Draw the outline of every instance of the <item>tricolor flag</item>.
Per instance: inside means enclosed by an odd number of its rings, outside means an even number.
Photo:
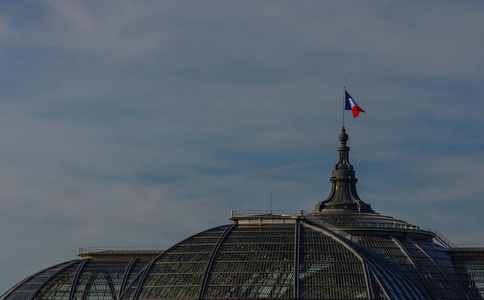
[[[361,112],[365,112],[354,100],[350,95],[349,93],[345,91],[345,110],[352,110],[354,118],[358,117],[359,113]]]

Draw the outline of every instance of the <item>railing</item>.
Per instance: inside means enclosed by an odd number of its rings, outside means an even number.
[[[164,247],[154,246],[145,247],[139,246],[141,247],[91,247],[79,248],[79,255],[83,255],[91,253],[114,253],[112,252],[121,253],[131,253],[135,252],[150,253],[160,253],[164,251],[166,249],[168,249],[168,247]]]
[[[453,243],[437,230],[429,228],[416,226],[397,220],[392,223],[393,218],[388,218],[389,222],[367,221],[363,218],[359,218],[356,222],[352,223],[350,221],[348,225],[332,224],[334,223],[327,222],[310,212],[301,210],[239,210],[235,211],[231,211],[231,218],[246,218],[262,216],[269,217],[272,215],[275,217],[303,217],[325,228],[332,230],[348,227],[351,228],[367,228],[390,229],[395,229],[409,231],[427,232],[431,234],[438,243],[442,245],[446,249],[452,251],[484,251],[484,245],[481,244],[476,247],[465,245],[460,246]],[[385,216],[379,216],[383,218]]]
[[[448,250],[454,252],[483,252],[484,254],[484,248],[481,244],[481,247],[461,247],[457,245],[457,246],[451,248],[446,250]]]
[[[303,218],[305,218],[306,222],[315,224],[316,225],[328,230],[331,230],[332,225],[326,222],[325,222],[321,219],[311,215],[307,215]],[[353,240],[353,238],[350,234],[346,233],[343,231],[337,231],[336,233],[340,234],[342,236],[350,240]]]
[[[300,210],[299,211],[295,210],[235,210],[237,211],[232,210],[231,213],[231,218],[237,218],[256,217],[262,215],[279,215],[292,217],[293,216],[303,216],[304,211]]]
[[[359,222],[358,225],[359,227],[368,228],[373,228],[394,229],[398,229],[416,231],[428,231],[421,227],[409,224],[395,222],[397,223],[388,223],[368,222]]]
[[[455,247],[455,245],[443,235],[438,231],[436,229],[432,229],[428,228],[427,231],[431,232],[435,235],[434,238],[446,249],[450,249]]]
[[[324,228],[328,229],[334,227],[333,225],[322,220],[322,219],[312,215],[306,213],[306,214],[302,216],[304,216],[305,220],[308,220],[318,224],[318,225],[323,227]]]
[[[318,221],[324,223],[326,228],[336,228],[345,227],[348,225],[342,225],[326,222],[311,212],[300,210],[272,210],[274,211],[266,210],[238,210],[236,211],[231,211],[231,218],[246,218],[262,216],[266,217],[273,216],[302,217],[314,219],[319,219]],[[435,230],[430,230],[417,226],[398,221],[393,222],[389,221],[389,222],[367,221],[364,219],[357,219],[357,221],[353,223],[349,221],[350,226],[356,228],[370,228],[393,229],[397,229],[417,231],[428,231],[437,234]],[[441,234],[443,242],[446,240]],[[447,240],[450,246],[452,244]],[[384,215],[379,217],[384,218]]]

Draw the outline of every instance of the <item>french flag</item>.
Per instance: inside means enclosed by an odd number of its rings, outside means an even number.
[[[358,117],[359,113],[362,112],[364,113],[365,112],[354,100],[349,93],[345,91],[345,110],[351,110],[353,113],[354,118]]]

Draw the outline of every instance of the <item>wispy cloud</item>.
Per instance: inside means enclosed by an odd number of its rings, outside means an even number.
[[[469,239],[478,240],[483,235],[480,205],[483,149],[483,66],[484,39],[482,35],[484,5],[478,2],[400,3],[364,2],[294,2],[266,1],[258,3],[215,1],[194,2],[162,1],[71,2],[51,0],[37,2],[28,10],[21,1],[0,4],[0,63],[4,72],[0,73],[0,137],[3,145],[0,154],[0,235],[5,242],[0,244],[0,290],[5,290],[38,269],[75,257],[76,248],[86,246],[168,246],[198,231],[228,222],[230,209],[269,209],[270,191],[274,190],[274,209],[311,209],[330,192],[329,176],[336,159],[342,112],[342,83],[346,77],[348,89],[367,113],[354,120],[347,114],[346,126],[350,135],[351,159],[357,171],[360,196],[378,211],[420,225],[434,227],[462,243],[465,239],[455,228],[465,228]],[[457,220],[452,228],[448,219]]]

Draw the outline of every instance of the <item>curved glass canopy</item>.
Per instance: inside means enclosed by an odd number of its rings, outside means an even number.
[[[313,212],[290,215],[272,214],[232,215],[232,224],[209,229],[186,239],[163,252],[129,251],[88,252],[83,254],[82,259],[66,262],[43,270],[29,277],[5,293],[0,300],[72,300],[205,299],[436,299],[484,299],[484,248],[456,248],[439,234],[375,212],[370,205],[360,199],[356,190],[357,179],[349,158],[348,136],[344,128],[340,135],[339,158],[331,178],[332,190],[327,199],[318,203]]]

